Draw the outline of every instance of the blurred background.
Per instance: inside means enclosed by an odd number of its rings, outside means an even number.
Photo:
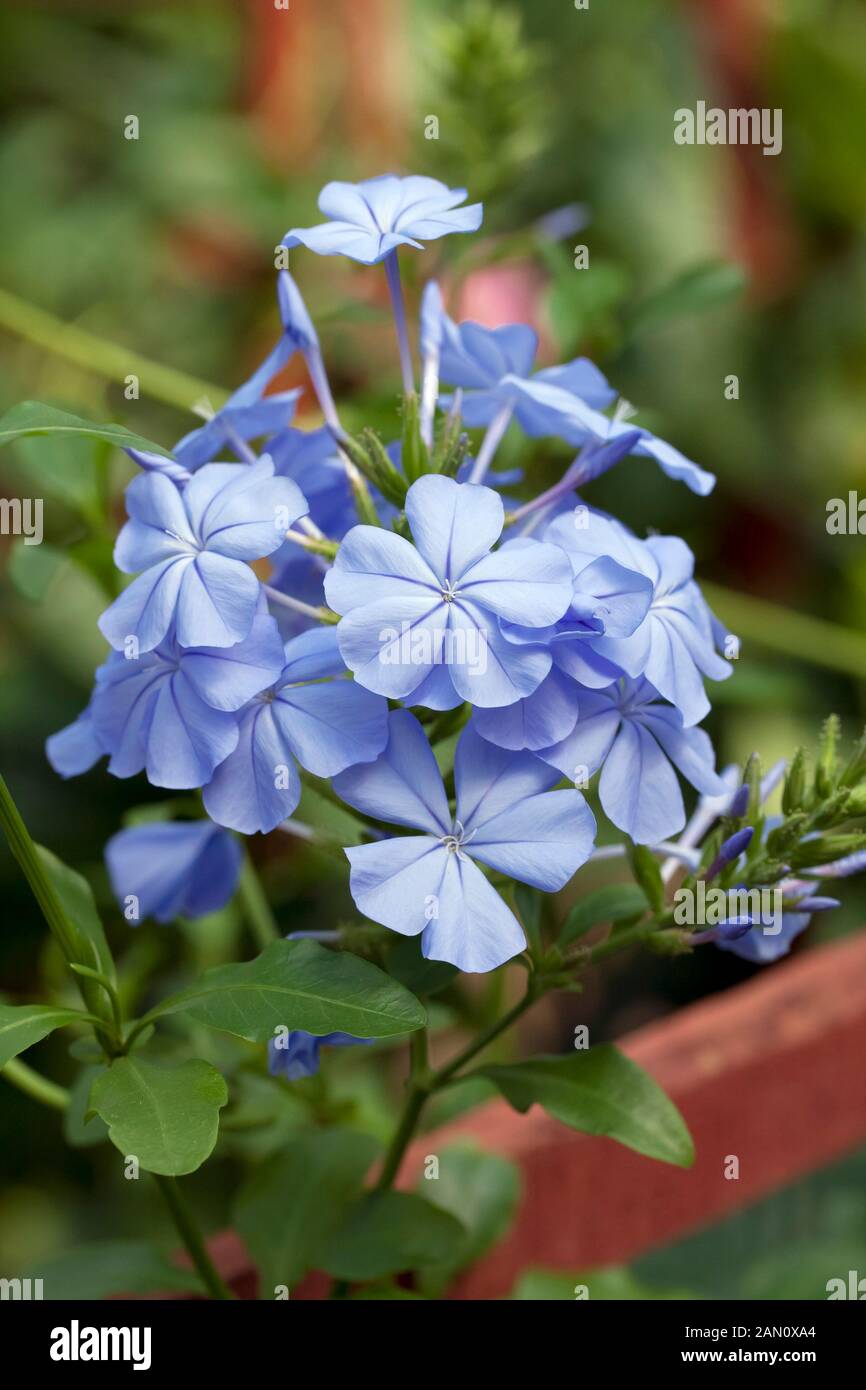
[[[719,478],[715,494],[703,501],[637,459],[622,463],[586,496],[636,528],[684,535],[718,613],[743,642],[735,679],[712,689],[711,731],[723,765],[759,750],[767,765],[813,737],[831,709],[854,738],[866,715],[866,547],[861,537],[827,534],[827,501],[866,486],[866,18],[860,0],[625,0],[580,10],[560,0],[290,0],[127,1],[34,0],[0,6],[0,47],[8,60],[0,108],[0,178],[6,210],[0,228],[0,407],[35,397],[97,420],[116,420],[168,447],[195,424],[189,408],[203,397],[218,406],[276,340],[273,250],[288,226],[316,223],[315,197],[323,182],[391,171],[434,174],[486,203],[482,233],[446,239],[402,262],[411,298],[432,273],[441,277],[452,314],[494,325],[523,318],[538,329],[545,366],[587,352],[651,427]],[[160,799],[141,778],[119,783],[100,769],[65,785],[48,770],[42,743],[81,709],[104,646],[94,624],[111,583],[110,546],[129,465],[79,444],[35,440],[0,453],[0,494],[45,498],[45,544],[32,548],[3,536],[0,713],[2,768],[34,835],[92,879],[129,975],[159,965],[170,976],[236,953],[241,928],[229,910],[211,923],[130,932],[108,897],[101,848],[132,807]],[[56,1118],[0,1082],[0,1273],[88,1237],[145,1233],[156,1217],[105,1146],[59,1149]],[[729,1298],[791,1293],[791,1252],[847,1240],[866,1269],[866,1217],[860,1160],[853,1160],[648,1263],[640,1277]],[[344,419],[395,434],[398,373],[382,274],[297,250],[291,264],[317,325]],[[710,947],[685,960],[612,962],[583,998],[581,1017],[606,1038],[749,976],[753,968]],[[330,865],[274,835],[256,848],[287,930],[350,916],[351,901]],[[4,846],[0,853],[2,991],[23,1001],[60,976],[39,916]],[[697,104],[783,109],[784,150],[675,145],[672,112]],[[195,1186],[210,1224],[226,1222],[226,1195],[249,1151],[275,1146],[294,1116],[288,1099],[279,1115],[226,1139]],[[387,1124],[394,1078],[347,1057],[335,1082],[374,1131]],[[502,452],[542,485],[555,481],[570,455],[550,440],[530,446],[512,431]],[[866,890],[849,880],[841,910],[815,922],[797,951],[861,926]],[[529,1021],[524,1045],[568,1046],[573,1003]],[[66,1083],[76,1067],[61,1034],[33,1051],[34,1063]],[[494,1003],[479,989],[440,1001],[447,1026]],[[310,391],[295,423],[319,424]],[[302,368],[291,364],[277,386],[303,385]],[[574,269],[575,246],[589,247],[589,271]],[[265,1102],[248,1067],[251,1113]],[[140,375],[140,399],[126,399],[123,380]],[[738,377],[738,399],[724,395],[729,376]],[[605,881],[588,871],[579,887]]]

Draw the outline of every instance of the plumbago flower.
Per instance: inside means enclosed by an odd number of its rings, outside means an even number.
[[[659,699],[658,692],[645,680],[624,678],[603,691],[581,691],[575,702],[576,719],[573,729],[561,742],[539,750],[539,755],[567,776],[578,782],[602,768],[598,791],[605,814],[637,844],[655,844],[679,832],[685,824],[685,810],[674,768],[703,794],[720,795],[725,786],[716,773],[713,748],[707,733],[695,727],[685,727],[680,712]]]
[[[105,858],[113,890],[128,922],[136,923],[150,916],[160,923],[168,923],[179,917],[197,918],[220,909],[230,900],[236,890],[242,861],[242,849],[237,840],[207,819],[187,822],[160,822],[129,827],[118,832],[106,843]]]
[[[591,853],[595,831],[595,819],[578,791],[550,791],[558,776],[531,754],[511,754],[491,746],[467,727],[458,741],[454,765],[456,808],[452,815],[438,766],[419,722],[407,711],[390,714],[388,747],[375,762],[348,770],[333,780],[340,798],[364,814],[422,832],[345,850],[351,865],[350,890],[364,915],[406,936],[421,935],[424,956],[450,962],[466,972],[489,971],[522,951],[526,943],[521,925],[474,861],[547,892],[561,888]]]
[[[300,1030],[291,1030],[268,1043],[268,1067],[271,1075],[284,1077],[291,1082],[315,1075],[320,1068],[320,1051],[322,1047],[363,1045],[374,1040],[358,1038],[345,1033],[333,1032],[320,1037]]]
[[[359,682],[380,694],[437,709],[450,709],[465,700],[484,707],[506,705],[536,689],[551,667],[551,656],[544,648],[510,643],[501,635],[500,620],[541,627],[556,621],[566,611],[572,596],[571,568],[561,550],[540,542],[524,541],[517,552],[507,547],[491,552],[505,522],[502,500],[493,490],[426,475],[408,489],[405,514],[415,542],[373,527],[359,526],[349,532],[325,581],[325,594],[332,608],[343,616],[338,628],[339,651]]]
[[[126,573],[143,571],[98,620],[100,629],[110,644],[120,651],[133,639],[142,653],[156,648],[172,628],[179,646],[233,646],[250,634],[261,591],[259,580],[246,562],[268,556],[282,545],[288,527],[308,510],[305,499],[292,480],[275,477],[272,461],[265,456],[253,465],[207,464],[181,490],[160,473],[148,472],[134,479],[126,491],[129,520],[120,532],[114,551],[115,564]]]
[[[481,225],[482,205],[462,206],[467,196],[466,189],[451,189],[436,179],[421,176],[401,177],[387,174],[355,184],[331,182],[322,189],[318,201],[319,210],[331,220],[314,228],[291,228],[282,241],[288,247],[302,245],[321,255],[344,255],[368,265],[381,261],[399,245],[419,247],[423,242],[454,232],[474,232]]]
[[[433,281],[422,296],[418,393],[396,256],[427,241],[478,228],[482,210],[434,179],[387,177],[326,187],[319,202],[328,223],[287,233],[285,245],[384,266],[393,306],[403,390],[399,430],[347,434],[332,396],[318,336],[295,279],[278,272],[279,336],[270,353],[225,405],[165,454],[157,444],[127,449],[140,471],[127,490],[128,517],[114,549],[118,569],[135,577],[99,620],[111,648],[83,714],[46,744],[51,766],[68,778],[107,758],[109,772],[188,793],[137,816],[105,846],[109,878],[126,922],[199,918],[231,903],[263,948],[256,958],[220,965],[136,1019],[125,1019],[112,959],[84,882],[34,846],[0,777],[0,821],[32,885],[88,1012],[0,1005],[1,1063],[66,1018],[91,1030],[102,1062],[86,1103],[108,1123],[110,1140],[164,1177],[192,1171],[212,1151],[227,1085],[209,1062],[188,1056],[169,1068],[149,1037],[168,1013],[269,1048],[257,1087],[292,1085],[318,1071],[321,1049],[413,1035],[406,1102],[375,1181],[381,1196],[394,1180],[426,1100],[448,1081],[465,1079],[481,1049],[549,990],[577,991],[592,960],[641,942],[663,955],[712,944],[757,964],[782,956],[815,915],[837,905],[818,885],[866,869],[866,735],[846,763],[838,756],[839,721],[828,720],[812,767],[804,749],[763,777],[757,759],[719,773],[703,720],[709,709],[704,680],[729,677],[728,640],[695,584],[692,551],[675,536],[638,536],[576,495],[629,454],[648,456],[701,496],[713,477],[627,417],[605,377],[587,358],[536,368],[537,336],[530,325],[454,324]],[[537,1102],[578,1129],[588,1125],[653,1157],[687,1165],[693,1150],[683,1120],[647,1075],[608,1046],[481,1069],[518,1110]],[[342,863],[360,922],[347,914],[282,939],[242,837],[280,830]],[[373,1251],[386,1202],[358,1205],[368,1137],[322,1127],[337,1106],[313,1084],[305,1089],[313,1124],[292,1123],[287,1171],[318,1172],[321,1155],[346,1199],[349,1240],[341,1239],[342,1210],[327,1213],[336,1237],[308,1254],[314,1266],[355,1283],[359,1209]],[[457,970],[488,973],[519,957],[528,977],[525,996],[438,1070],[428,1058],[425,1003]],[[578,451],[554,486],[533,491],[531,466],[506,475],[527,497],[504,501],[494,455],[513,418],[529,438],[552,435]],[[254,1179],[255,1231],[264,1263],[288,1288],[302,1275],[305,1252],[285,1245],[285,1185]],[[576,914],[540,897],[563,889],[591,856],[627,863],[636,882],[577,897]],[[294,418],[298,391],[267,394],[277,373],[295,353],[302,355],[323,423]],[[389,1270],[416,1270],[424,1244],[423,1198],[416,1195],[410,1251],[388,1230]],[[580,791],[595,775],[602,812],[623,837],[593,850],[597,824]],[[187,1216],[178,1224],[206,1289],[224,1293]],[[448,1266],[447,1227],[464,1250],[467,1233],[437,1210],[432,1265]],[[152,1147],[135,1090],[141,1084],[160,1126]],[[767,817],[764,800],[781,781],[782,816]],[[251,1079],[224,1045],[233,1086]],[[701,904],[717,891],[722,915],[712,922]],[[473,457],[462,425],[485,430]],[[699,794],[689,818],[680,779]],[[767,925],[766,892],[782,904]]]
[[[219,765],[204,791],[204,806],[214,821],[246,834],[271,831],[296,809],[302,789],[296,763],[318,777],[329,777],[355,764],[371,762],[387,743],[387,701],[349,680],[331,678],[346,674],[333,630],[311,630],[285,644],[285,663],[273,684],[258,693],[239,715],[237,748]]]
[[[489,433],[476,460],[472,481],[480,481],[512,416],[530,438],[553,434],[578,447],[622,444],[622,454],[612,449],[574,472],[573,487],[593,478],[627,454],[653,458],[667,476],[685,483],[692,491],[704,496],[712,490],[716,479],[645,428],[635,428],[615,413],[612,419],[601,413],[616,402],[617,394],[597,367],[586,358],[577,358],[566,364],[531,372],[538,345],[537,335],[526,325],[516,324],[490,329],[469,321],[457,325],[441,307],[441,298],[427,301],[428,335],[430,317],[437,309],[441,315],[439,373],[441,380],[461,389],[461,413],[467,425],[488,427]],[[454,397],[444,394],[442,404],[450,407]]]

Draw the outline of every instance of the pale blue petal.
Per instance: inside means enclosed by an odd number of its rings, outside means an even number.
[[[578,718],[577,688],[571,679],[554,667],[531,695],[508,706],[491,709],[474,709],[471,722],[482,737],[500,747],[514,751],[543,749],[560,742],[572,731]]]
[[[461,600],[468,599],[492,611],[505,620],[519,624],[542,627],[555,622],[564,615],[569,606],[573,591],[573,579],[568,557],[555,545],[527,540],[509,544],[479,560],[461,576],[458,590]]]
[[[350,680],[339,679],[308,685],[282,687],[272,706],[273,717],[288,747],[303,767],[318,777],[331,777],[354,765],[371,762],[383,751],[388,740],[388,709],[386,701]]]
[[[468,569],[491,549],[501,533],[504,520],[504,510],[501,497],[491,489],[475,484],[461,484],[450,478],[429,474],[414,482],[407,492],[405,511],[417,549],[440,583],[457,584]]]
[[[485,607],[461,600],[448,605],[450,622],[455,635],[454,646],[466,658],[462,662],[452,661],[449,668],[454,687],[463,698],[476,706],[489,707],[508,705],[531,694],[549,672],[552,659],[547,648],[512,644],[503,636],[496,618]]]
[[[158,684],[151,714],[151,726],[148,737],[145,767],[151,785],[175,789],[199,788],[208,781],[217,765],[233,751],[239,738],[235,715],[214,710],[201,699],[178,671]]]
[[[406,936],[418,936],[429,925],[427,915],[439,897],[441,884],[450,856],[439,840],[425,834],[385,840],[344,850],[351,864],[350,891],[358,910],[371,920]]]
[[[299,774],[275,720],[271,703],[256,702],[241,718],[237,747],[216,769],[212,779],[202,792],[205,808],[215,822],[245,834],[268,833],[294,812],[300,799],[301,787]]]
[[[193,563],[185,566],[176,607],[176,627],[177,639],[181,646],[227,647],[243,640],[250,632],[257,610],[260,591],[259,581],[247,564],[205,550],[199,554]]]
[[[439,836],[450,833],[451,819],[444,787],[435,758],[422,728],[417,719],[406,710],[398,710],[389,715],[389,739],[386,749],[374,762],[359,765],[338,775],[333,782],[334,789],[343,800],[363,813],[376,819],[429,832]]]
[[[185,575],[193,563],[193,555],[167,559],[161,564],[152,566],[137,577],[118,597],[98,619],[98,626],[106,640],[117,650],[122,649],[130,637],[135,638],[142,653],[153,650],[164,638],[172,622],[179,594]]]
[[[595,818],[580,793],[575,790],[559,790],[523,798],[479,825],[466,851],[492,868],[546,892],[558,891],[591,855],[596,832]]]
[[[198,695],[213,708],[228,711],[237,711],[253,697],[275,683],[282,673],[284,658],[283,646],[275,620],[268,615],[258,615],[254,620],[249,637],[230,647],[204,647],[187,649],[181,659],[183,673]]]
[[[394,699],[403,699],[412,695],[441,660],[456,608],[428,590],[425,597],[387,598],[354,610],[341,620],[337,630],[339,646],[343,659],[358,681],[368,689]]]
[[[447,961],[466,973],[483,973],[494,969],[520,953],[526,944],[522,929],[510,909],[471,859],[447,853],[446,869],[440,880],[436,912],[427,925],[422,938],[422,953],[430,959]]]
[[[552,768],[530,753],[514,753],[491,744],[468,725],[461,734],[455,754],[456,817],[468,834],[519,801],[545,791],[560,779]],[[469,841],[469,853],[474,852],[474,841]]]
[[[382,528],[364,525],[353,527],[342,542],[334,564],[325,577],[324,585],[327,601],[333,610],[345,615],[362,606],[392,596],[399,598],[441,597],[441,586],[433,572],[417,550],[408,540]]]
[[[670,763],[654,737],[641,724],[624,722],[606,759],[599,782],[599,793],[602,806],[610,820],[639,844],[654,844],[676,835],[685,825],[685,811],[677,777]]]

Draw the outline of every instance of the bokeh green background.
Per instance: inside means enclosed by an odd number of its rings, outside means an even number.
[[[274,340],[273,249],[288,226],[315,222],[315,192],[329,178],[363,178],[390,168],[437,174],[486,201],[483,233],[438,244],[405,264],[411,294],[431,272],[443,276],[453,303],[532,312],[548,362],[587,351],[647,422],[720,479],[711,500],[702,500],[633,459],[595,485],[589,499],[635,527],[683,534],[697,554],[699,576],[743,597],[717,603],[721,615],[744,640],[734,680],[714,689],[710,728],[724,764],[758,749],[768,764],[812,737],[831,708],[853,738],[863,723],[866,674],[866,542],[826,533],[826,502],[866,483],[866,14],[858,0],[792,0],[774,7],[709,0],[594,0],[581,12],[563,0],[292,3],[277,15],[268,0],[2,5],[0,49],[6,57],[0,131],[0,406],[33,396],[170,444],[192,425],[183,405],[237,386]],[[134,942],[107,897],[101,849],[130,807],[158,797],[142,781],[116,782],[100,770],[65,785],[46,766],[43,739],[77,713],[103,650],[94,619],[105,603],[107,533],[98,516],[128,475],[126,461],[35,441],[0,455],[2,495],[44,495],[46,546],[26,549],[3,538],[0,718],[3,769],[35,836],[92,877],[130,971],[154,962],[176,973],[236,950],[239,927],[230,914],[197,929],[141,928]],[[144,1233],[157,1219],[150,1197],[125,1185],[107,1148],[59,1148],[56,1117],[4,1086],[0,1094],[0,1273],[85,1237]],[[397,363],[378,273],[298,253],[292,264],[317,323],[346,419],[396,430]],[[683,962],[636,962],[609,970],[586,1004],[598,1036],[607,1036],[748,976],[752,969],[710,948]],[[866,1214],[856,1166],[832,1181],[818,1177],[775,1220],[778,1274],[738,1283],[770,1297],[785,1290],[787,1245],[851,1234],[866,1268]],[[59,974],[40,920],[5,850],[0,853],[0,983],[9,997],[27,998]],[[330,865],[280,844],[263,862],[284,925],[330,925],[352,907]],[[673,110],[696,103],[783,108],[783,153],[674,145]],[[228,1140],[196,1188],[210,1223],[224,1222],[227,1191],[244,1157],[244,1142]],[[386,1122],[392,1078],[386,1058],[378,1077],[351,1061],[343,1085],[374,1130]],[[741,1271],[765,1256],[766,1222],[757,1212],[715,1239]],[[542,485],[553,481],[569,456],[555,444],[528,447],[514,438],[504,451]],[[849,883],[841,911],[815,925],[800,949],[861,925],[866,891]],[[170,369],[127,401],[121,384],[135,353]],[[658,1278],[706,1290],[695,1270],[709,1258],[689,1251]],[[61,1081],[72,1071],[65,1044],[54,1038],[32,1056]],[[548,1046],[565,1045],[571,1024],[552,1013],[541,1030]],[[573,269],[574,244],[590,247],[590,270]],[[70,322],[112,351],[63,334]],[[728,375],[739,376],[739,400],[724,398]],[[128,115],[139,117],[139,139],[123,138]],[[440,138],[424,138],[435,114]]]

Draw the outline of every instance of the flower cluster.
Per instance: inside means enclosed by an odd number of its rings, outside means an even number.
[[[64,777],[82,772],[104,755],[116,777],[145,774],[155,787],[201,790],[207,820],[135,827],[114,837],[107,854],[115,891],[160,920],[209,911],[230,895],[238,878],[237,843],[227,830],[250,836],[285,824],[299,805],[302,774],[333,779],[333,793],[366,818],[365,842],[348,848],[351,893],[362,915],[398,933],[420,936],[424,955],[472,971],[488,971],[524,950],[524,930],[498,889],[513,879],[548,893],[560,889],[592,854],[597,826],[581,792],[598,771],[601,809],[635,844],[657,847],[682,831],[686,816],[679,776],[712,801],[731,797],[700,723],[710,709],[703,680],[724,680],[732,669],[719,653],[725,637],[693,578],[693,556],[682,539],[653,535],[645,539],[583,502],[577,491],[628,455],[649,460],[702,496],[715,479],[632,419],[601,372],[585,358],[535,371],[536,334],[524,324],[496,328],[451,321],[436,283],[428,284],[421,305],[418,391],[397,250],[479,227],[483,210],[432,178],[386,176],[355,185],[331,183],[320,194],[326,224],[288,232],[283,244],[384,266],[393,305],[404,390],[402,437],[385,444],[369,432],[352,439],[340,422],[315,328],[291,274],[277,272],[281,336],[265,361],[212,419],[181,438],[170,455],[127,451],[141,470],[126,490],[128,519],[115,544],[115,565],[133,578],[99,620],[110,650],[84,714],[47,743],[49,759]],[[566,441],[576,454],[557,485],[508,510],[492,463],[503,435],[509,428]],[[296,352],[303,355],[325,425],[307,431],[292,424],[299,392],[266,393],[275,376]],[[272,1064],[306,1068],[302,1038]],[[473,449],[462,427],[484,431]]]

